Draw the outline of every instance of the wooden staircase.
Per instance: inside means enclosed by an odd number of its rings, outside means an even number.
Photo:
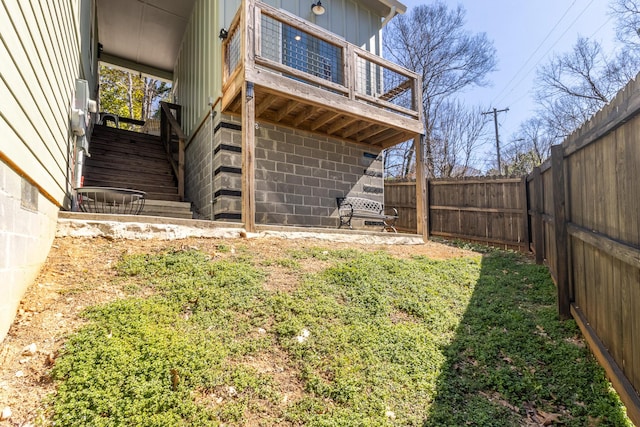
[[[178,218],[192,218],[190,203],[180,201],[177,183],[173,173],[172,168],[159,137],[100,125],[96,125],[92,134],[89,150],[91,157],[86,158],[84,177],[84,186],[92,186],[125,188],[138,190],[146,192],[145,206],[140,215],[164,216]]]

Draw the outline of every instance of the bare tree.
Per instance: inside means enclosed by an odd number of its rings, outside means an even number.
[[[614,63],[605,56],[599,43],[585,38],[579,38],[571,52],[555,56],[538,70],[536,99],[540,107],[540,115],[545,119],[550,130],[559,138],[569,134],[587,120],[607,103],[619,88],[619,82],[608,74],[613,71],[610,64]]]
[[[473,154],[481,143],[485,135],[484,131],[486,123],[481,114],[482,109],[478,108],[468,109],[458,101],[446,101],[441,104],[438,119],[432,133],[432,144],[434,175],[441,177],[450,177],[465,176],[476,170],[473,166]]]
[[[495,49],[484,33],[472,34],[464,29],[465,19],[465,10],[460,6],[451,10],[441,1],[432,4],[415,6],[409,14],[400,16],[391,21],[385,34],[385,44],[388,56],[404,67],[414,71],[422,77],[422,84],[426,145],[425,159],[430,176],[437,176],[436,163],[443,163],[435,156],[443,153],[435,153],[437,143],[434,138],[434,130],[438,127],[439,117],[443,104],[466,88],[487,85],[486,75],[496,68]],[[405,143],[404,157],[412,160],[414,153],[411,143]],[[410,161],[405,166],[404,173],[412,170]]]
[[[629,81],[635,77],[640,69],[640,0],[612,0],[610,6],[611,13],[612,17],[616,18],[616,35],[618,40],[622,43],[622,47],[616,56],[614,61],[608,66],[607,77],[615,82],[618,87],[622,87]]]
[[[551,147],[555,139],[555,135],[549,135],[544,121],[540,118],[536,117],[523,122],[514,136],[513,135],[512,141],[505,146],[502,154],[503,156],[504,173],[507,175],[523,175],[532,172],[534,167],[541,165],[550,155]]]
[[[385,177],[404,180],[415,178],[415,165],[414,158],[410,157],[413,155],[412,144],[408,142],[406,142],[387,149],[385,153],[384,164]]]
[[[640,0],[613,0],[610,5],[611,15],[616,18],[616,36],[624,45],[633,50],[640,50]]]

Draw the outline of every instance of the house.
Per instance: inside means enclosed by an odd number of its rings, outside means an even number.
[[[0,269],[4,279],[0,285],[0,338],[4,337],[26,287],[35,279],[53,241],[58,211],[73,209],[75,188],[82,185],[82,166],[95,120],[90,101],[97,98],[98,61],[174,81],[174,104],[179,105],[182,133],[179,180],[183,198],[192,203],[200,217],[219,221],[242,221],[249,232],[259,224],[337,227],[336,197],[358,195],[383,201],[382,154],[384,148],[411,139],[418,145],[423,132],[420,77],[382,58],[382,31],[387,22],[407,8],[396,0],[329,0],[321,1],[261,0],[71,0],[63,2],[7,0],[0,5],[1,62],[0,78],[0,239],[2,250]]]

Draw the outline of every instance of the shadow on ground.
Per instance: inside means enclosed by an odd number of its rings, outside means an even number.
[[[424,426],[466,426],[560,425],[569,426],[631,425],[625,416],[624,408],[595,360],[581,338],[580,332],[573,320],[562,322],[558,320],[554,286],[545,267],[534,265],[516,254],[499,256],[490,253],[483,256],[481,273],[470,302],[458,328],[454,339],[445,351],[446,359],[437,383],[437,395]]]

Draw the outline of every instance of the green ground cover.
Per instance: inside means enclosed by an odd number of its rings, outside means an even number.
[[[196,250],[176,250],[155,254],[123,256],[114,279],[129,293],[126,298],[86,310],[87,325],[70,337],[51,374],[59,387],[50,404],[50,419],[58,426],[121,426],[298,425],[321,426],[494,426],[535,425],[535,420],[569,426],[630,425],[619,400],[582,341],[574,321],[561,322],[557,319],[553,285],[546,270],[515,253],[492,251],[473,257],[433,260],[423,256],[400,259],[386,253],[313,247],[287,251],[286,256],[258,257],[247,248],[215,258]],[[276,273],[292,283],[284,289],[266,286]]]

